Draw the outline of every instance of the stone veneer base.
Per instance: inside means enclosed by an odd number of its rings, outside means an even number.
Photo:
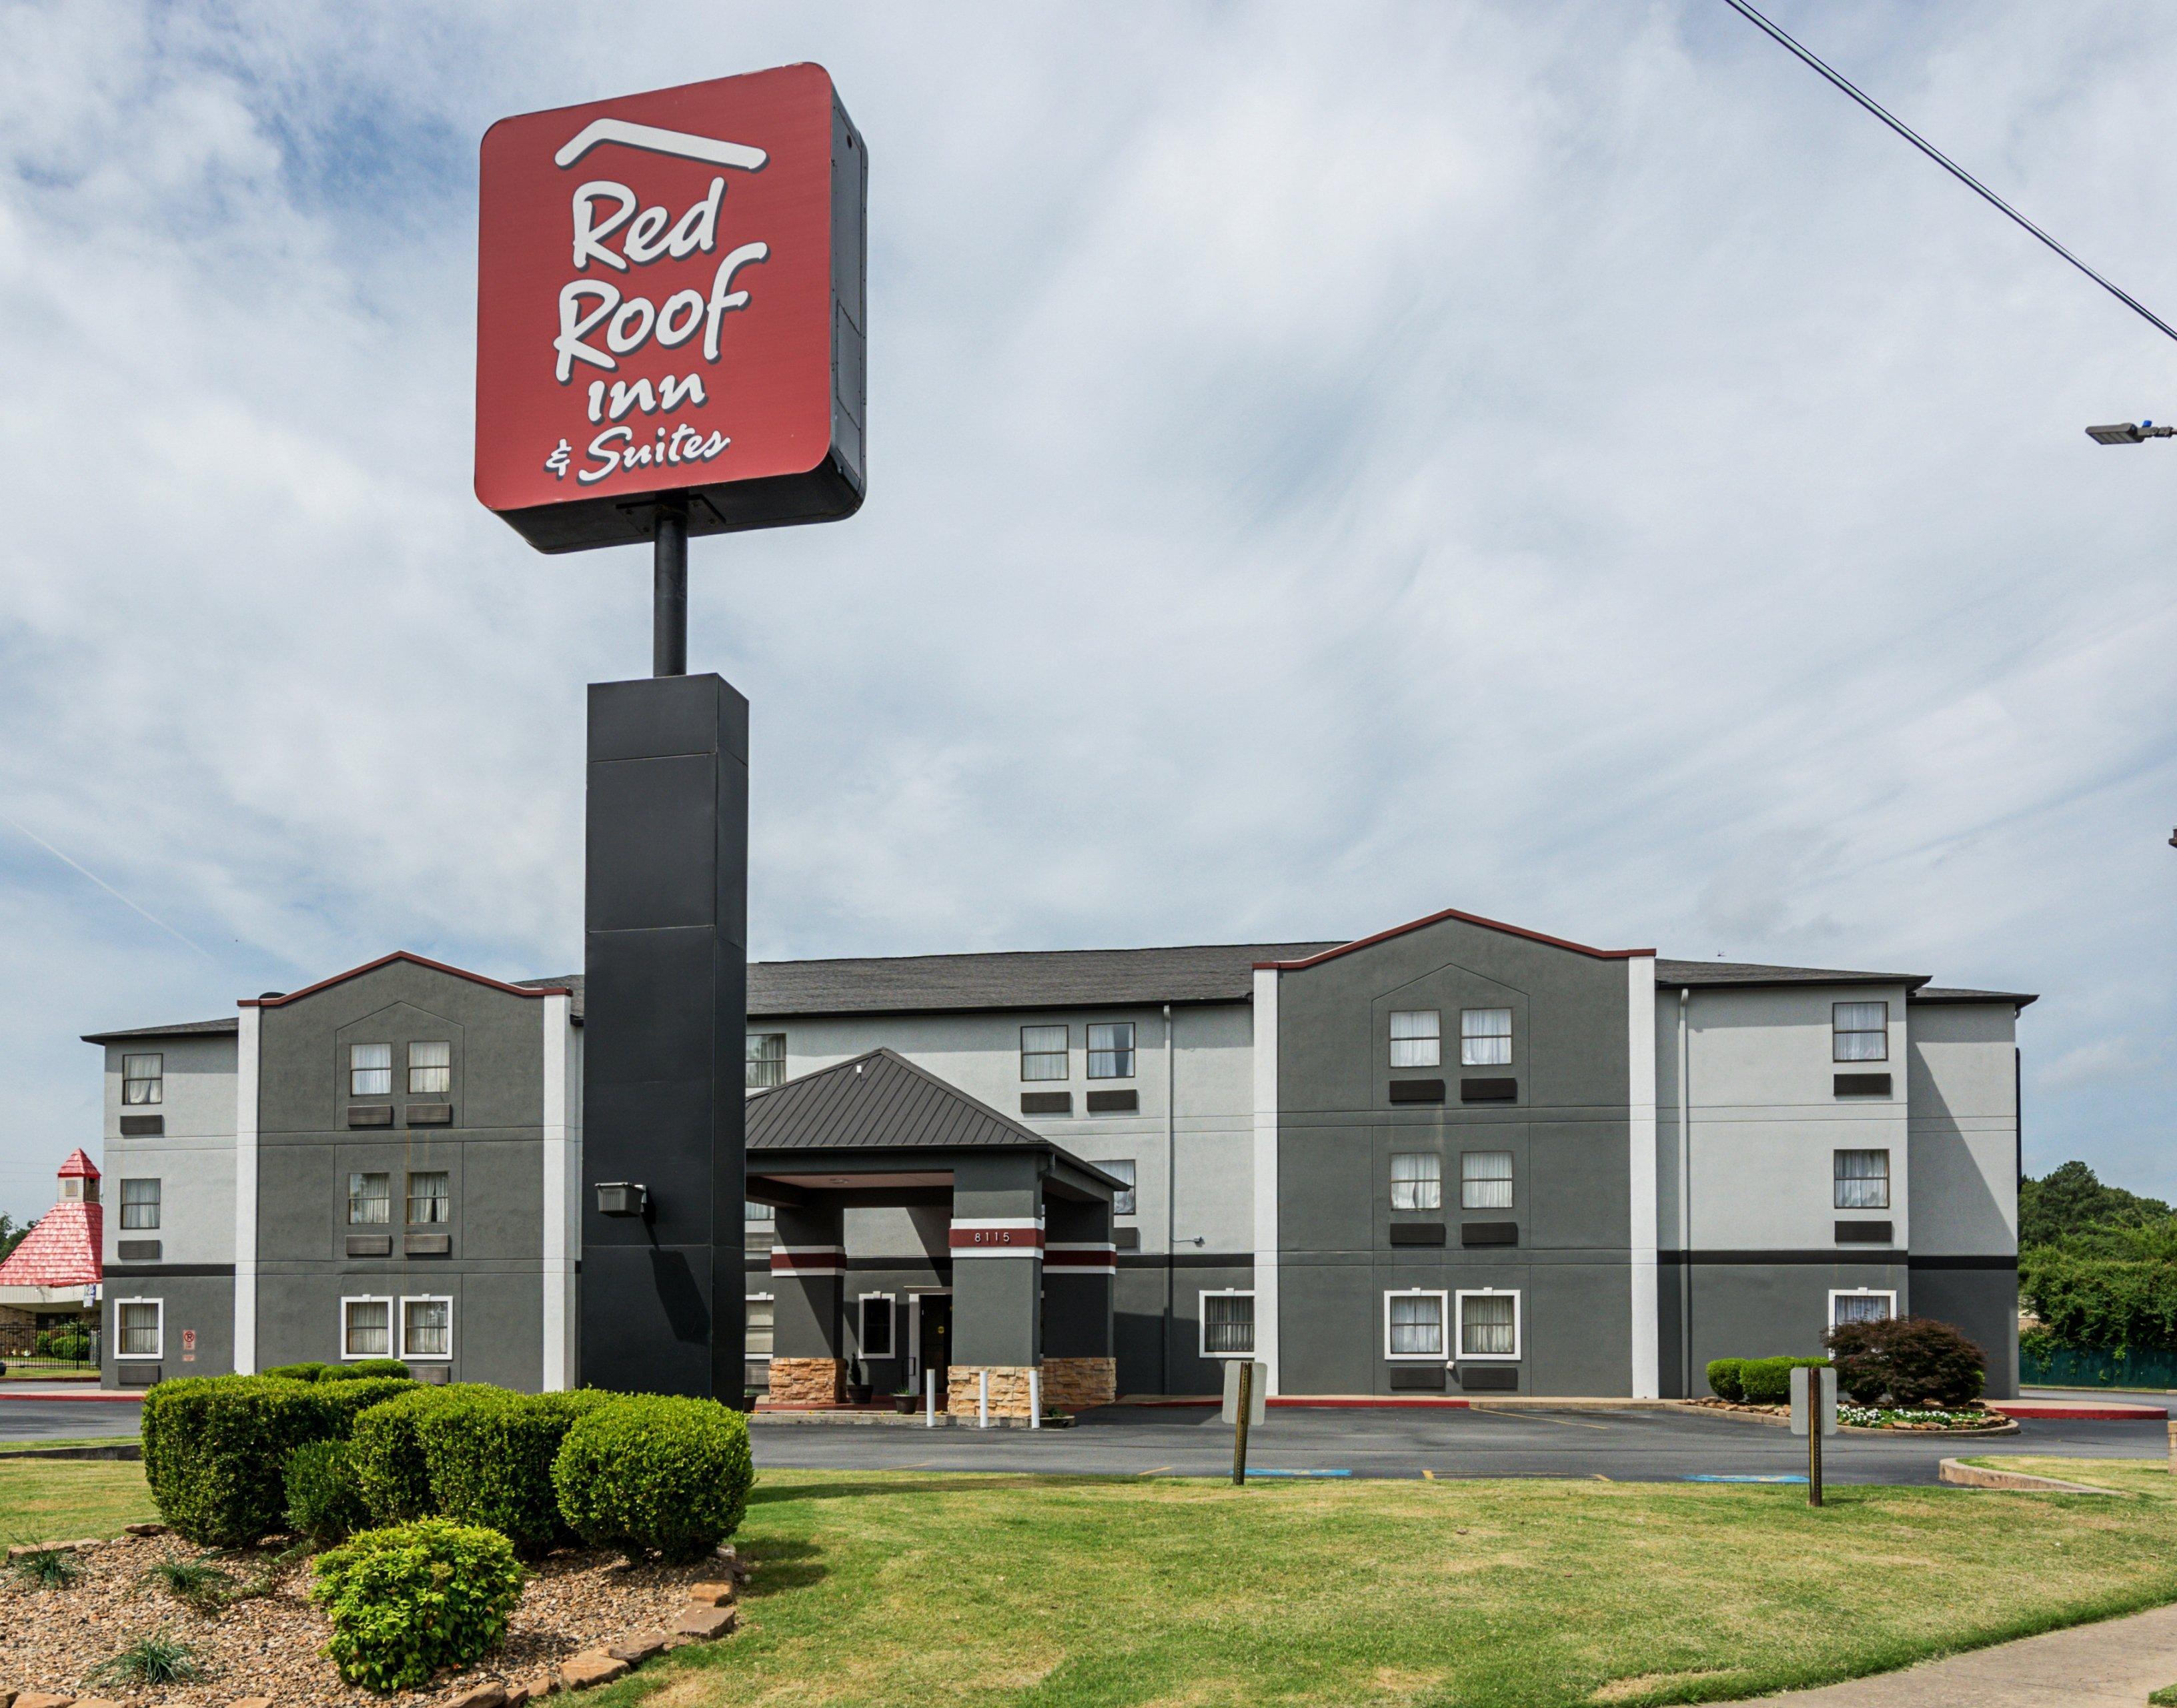
[[[840,1400],[843,1393],[845,1361],[829,1358],[799,1358],[775,1356],[770,1363],[769,1404],[787,1406],[835,1404]]]
[[[949,1367],[947,1410],[949,1416],[974,1420],[979,1411],[979,1375],[989,1372],[989,1409],[990,1416],[1024,1419],[1030,1417],[1030,1367],[955,1366]]]
[[[1073,1412],[1110,1405],[1116,1400],[1116,1360],[1110,1357],[1046,1357],[1042,1363],[1042,1399],[1045,1408]]]

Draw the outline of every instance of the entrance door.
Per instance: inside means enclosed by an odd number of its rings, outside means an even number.
[[[919,1344],[921,1368],[936,1375],[936,1389],[941,1407],[947,1389],[952,1300],[950,1294],[923,1293],[916,1296],[919,1317]]]

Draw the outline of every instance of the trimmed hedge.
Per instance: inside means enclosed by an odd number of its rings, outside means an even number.
[[[345,1681],[384,1693],[422,1686],[440,1668],[466,1665],[499,1645],[519,1596],[524,1574],[506,1538],[493,1531],[428,1518],[410,1524],[363,1532],[317,1560],[310,1596],[325,1607],[333,1632],[325,1649]]]
[[[1739,1376],[1744,1403],[1763,1405],[1783,1405],[1790,1402],[1790,1372],[1796,1367],[1823,1367],[1831,1361],[1825,1357],[1776,1356],[1742,1361]]]
[[[333,1386],[266,1375],[178,1378],[153,1386],[142,1402],[142,1436],[146,1477],[161,1518],[185,1539],[205,1547],[242,1547],[281,1528],[285,1518],[284,1469],[292,1451],[308,1442],[346,1438],[357,1413],[408,1388],[406,1383],[366,1380]]]
[[[1742,1376],[1743,1367],[1748,1361],[1742,1358],[1730,1357],[1711,1360],[1706,1367],[1706,1378],[1712,1392],[1718,1397],[1730,1402],[1739,1403],[1744,1400]]]
[[[590,1545],[657,1552],[673,1563],[700,1558],[734,1531],[745,1513],[754,1472],[745,1416],[714,1401],[662,1396],[614,1395],[589,1407],[567,1432],[551,1471],[561,1514],[579,1537]]]
[[[363,1359],[353,1363],[324,1367],[319,1379],[328,1383],[389,1377],[406,1380],[412,1376],[409,1367],[401,1360],[390,1358]]]
[[[336,1439],[306,1443],[289,1454],[284,1474],[287,1527],[315,1545],[324,1547],[343,1542],[367,1525],[368,1518],[357,1482],[348,1443]]]
[[[417,1426],[424,1413],[467,1394],[502,1391],[471,1384],[451,1384],[436,1387],[412,1387],[360,1414],[350,1437],[359,1490],[374,1525],[394,1525],[433,1514],[429,1475]]]
[[[258,1373],[272,1378],[314,1382],[323,1378],[329,1367],[324,1362],[308,1361],[270,1367]]]
[[[450,1400],[417,1411],[414,1429],[427,1474],[430,1510],[459,1523],[486,1525],[507,1536],[524,1554],[537,1554],[570,1536],[562,1519],[553,1481],[554,1463],[569,1429],[580,1417],[613,1400],[600,1391],[527,1394],[481,1386],[454,1393]]]

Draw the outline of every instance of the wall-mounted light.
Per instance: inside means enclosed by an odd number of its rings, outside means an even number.
[[[642,1217],[647,1214],[647,1187],[642,1184],[626,1182],[597,1182],[595,1187],[599,1214],[609,1217]]]

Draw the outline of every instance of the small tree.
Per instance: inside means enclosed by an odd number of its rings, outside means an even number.
[[[1874,1405],[1885,1395],[1903,1406],[1963,1406],[1978,1400],[1984,1383],[1985,1356],[1981,1349],[1951,1325],[1925,1317],[1904,1318],[1840,1324],[1824,1337],[1841,1388],[1854,1402]]]

